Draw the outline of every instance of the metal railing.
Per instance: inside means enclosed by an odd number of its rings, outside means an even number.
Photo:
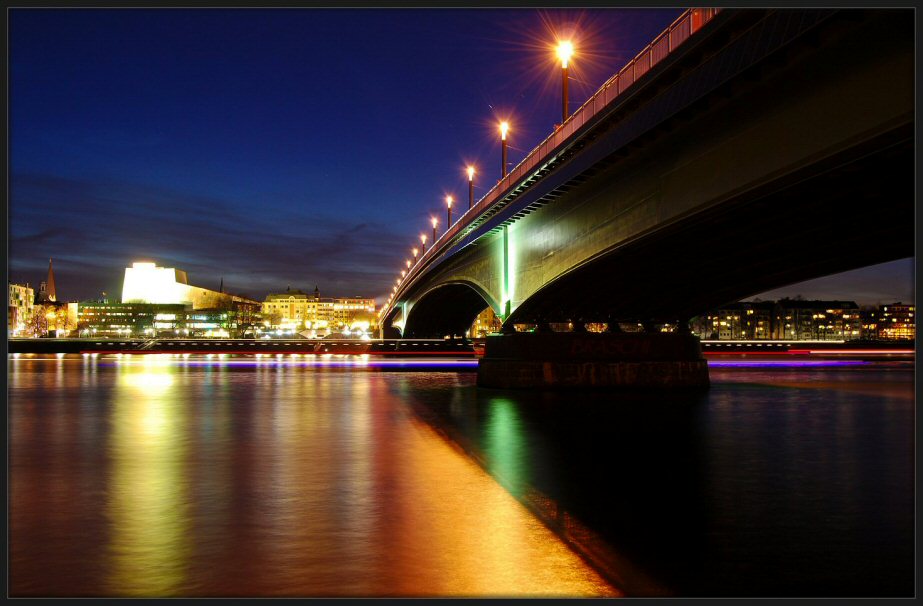
[[[516,166],[469,209],[464,212],[419,258],[402,281],[391,303],[396,300],[404,285],[423,269],[427,261],[438,255],[474,219],[489,209],[500,196],[536,167],[541,165],[546,158],[581,127],[621,95],[642,76],[666,57],[715,16],[722,9],[716,8],[692,8],[687,10],[605,83],[559,127],[528,153]],[[389,303],[382,311],[391,308]]]

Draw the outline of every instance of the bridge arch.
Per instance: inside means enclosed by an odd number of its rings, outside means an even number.
[[[499,304],[489,291],[473,281],[466,280],[442,283],[428,290],[409,307],[404,323],[403,334],[404,338],[438,338],[446,336],[463,336],[480,313],[489,307],[499,314],[500,310]]]

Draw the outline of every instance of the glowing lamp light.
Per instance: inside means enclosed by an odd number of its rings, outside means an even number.
[[[433,228],[436,228],[438,222],[437,218],[433,217],[431,217],[431,221]],[[422,239],[425,245],[425,235],[420,237],[422,238]]]
[[[574,48],[572,42],[568,41],[564,41],[559,43],[556,50],[558,58],[561,60],[562,68],[567,68],[569,59],[570,59],[574,52]]]
[[[504,121],[502,122],[501,122],[499,126],[501,135],[501,140],[505,141],[507,137],[507,133],[509,129],[509,125],[508,122]]]
[[[412,263],[411,262],[410,260],[406,260],[406,265],[408,269],[410,268]]]
[[[421,242],[424,246],[428,237],[424,234],[421,234],[420,236]],[[435,226],[436,219],[434,217],[433,221]]]
[[[451,208],[453,202],[453,198],[450,194],[446,196],[446,201],[448,208]],[[435,218],[434,220],[434,227],[435,225]]]
[[[417,248],[413,248],[412,251],[413,257],[416,258],[418,254],[419,250]]]
[[[407,270],[401,270],[401,276],[404,277],[405,277],[407,272],[405,271]]]
[[[465,170],[467,170],[468,180],[471,181],[473,180],[473,177],[475,173],[475,168],[471,166],[470,166]]]

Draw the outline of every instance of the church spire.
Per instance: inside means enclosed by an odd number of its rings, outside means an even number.
[[[52,262],[52,260],[50,257],[49,262],[48,276],[46,285],[47,299],[52,302],[56,301],[56,292],[55,285]]]

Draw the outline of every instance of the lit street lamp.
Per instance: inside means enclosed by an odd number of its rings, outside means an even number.
[[[469,186],[469,209],[471,209],[473,205],[474,190],[473,185],[473,178],[475,171],[474,167],[470,166],[467,169],[468,178]]]
[[[447,212],[447,219],[446,230],[447,232],[452,222],[452,208],[453,198],[450,194],[446,196]]]
[[[573,45],[569,40],[564,42],[560,42],[557,48],[557,57],[561,60],[562,70],[562,126],[568,116],[568,61],[574,52]]]
[[[413,248],[412,250],[413,258],[414,256],[414,261],[416,261],[418,253],[419,252],[417,248]]]
[[[507,176],[507,134],[509,127],[508,123],[504,121],[499,126],[501,135],[502,157],[502,177]]]
[[[425,253],[425,248],[426,240],[427,238],[425,234],[421,234],[420,236],[421,242],[421,253]],[[434,230],[435,232],[435,228],[434,226]]]
[[[433,242],[435,242],[437,238],[437,230],[436,232],[438,221],[435,217],[431,217],[431,221],[433,229]]]
[[[408,269],[410,268],[412,264],[411,260],[406,260],[406,265]],[[414,253],[414,258],[416,255],[416,253]]]

